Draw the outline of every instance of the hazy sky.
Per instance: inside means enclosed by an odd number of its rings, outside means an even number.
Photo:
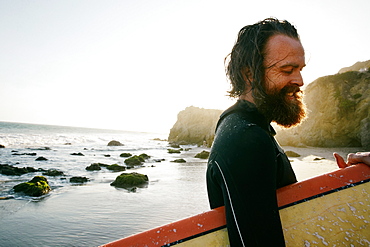
[[[0,0],[0,121],[7,121],[132,130],[168,132],[176,120],[177,113],[191,105],[205,108],[224,109],[234,102],[225,96],[229,86],[225,78],[223,59],[231,50],[238,32],[242,27],[272,16],[281,19],[287,19],[297,27],[306,51],[307,66],[303,74],[306,85],[321,76],[337,73],[340,68],[350,66],[356,62],[370,60],[370,0],[318,0],[266,1],[168,0],[40,0],[36,1]]]

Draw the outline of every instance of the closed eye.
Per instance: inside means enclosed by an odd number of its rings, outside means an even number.
[[[293,73],[293,69],[289,70],[283,70],[282,72],[285,74],[289,75]]]

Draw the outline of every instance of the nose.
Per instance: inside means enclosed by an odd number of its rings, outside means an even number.
[[[295,76],[292,80],[292,82],[291,80],[292,84],[294,84],[300,87],[304,85],[303,79],[301,73],[299,72],[297,72]]]

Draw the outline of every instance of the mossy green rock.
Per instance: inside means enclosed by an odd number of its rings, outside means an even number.
[[[167,152],[171,154],[174,153],[181,153],[181,150],[177,149],[167,149],[169,151]]]
[[[71,177],[70,180],[71,183],[85,183],[89,181],[89,179],[85,177]]]
[[[182,159],[177,159],[170,162],[179,163],[186,163],[186,160]]]
[[[117,164],[113,164],[106,167],[108,170],[119,172],[117,171],[124,171],[126,170],[124,166],[121,166]]]
[[[151,156],[148,155],[144,153],[140,154],[139,157],[143,158],[145,160],[150,159]]]
[[[33,179],[28,182],[22,183],[15,186],[13,188],[15,192],[22,192],[29,196],[33,196],[36,197],[44,195],[48,193],[51,189],[46,178],[42,176],[35,176]]]
[[[94,163],[92,164],[84,169],[87,169],[85,170],[92,171],[101,170],[101,164],[99,163]]]
[[[145,185],[148,181],[149,180],[147,176],[147,175],[142,174],[134,172],[132,173],[123,173],[116,178],[115,181],[110,184],[112,186],[123,188],[128,188],[132,187]]]
[[[135,155],[136,156],[133,156],[129,158],[128,158],[123,162],[129,167],[140,166],[145,161],[144,158],[143,158],[139,156]]]
[[[203,151],[195,155],[195,158],[208,159],[210,152],[203,150]]]
[[[130,153],[122,153],[121,152],[120,157],[130,157],[133,155]]]
[[[51,170],[48,170],[42,173],[43,175],[50,176],[63,176],[65,175],[64,172],[54,169],[49,169]]]

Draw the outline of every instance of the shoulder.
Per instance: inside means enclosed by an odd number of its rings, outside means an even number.
[[[268,137],[269,135],[266,131],[262,129],[259,125],[248,119],[245,115],[245,114],[240,113],[237,112],[230,114],[220,120],[217,127],[216,136],[221,136],[225,134],[226,133],[228,137],[234,136],[235,138],[240,137],[246,135],[253,134],[253,135],[257,134],[263,136]]]
[[[241,149],[239,148],[258,149],[262,147],[262,146],[267,147],[271,145],[272,147],[272,142],[270,134],[258,125],[249,120],[242,114],[237,113],[233,113],[223,118],[220,122],[217,129],[213,145],[216,148],[222,148],[229,147],[236,150]]]

